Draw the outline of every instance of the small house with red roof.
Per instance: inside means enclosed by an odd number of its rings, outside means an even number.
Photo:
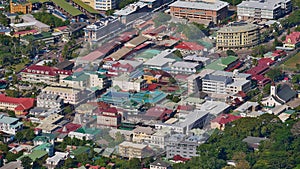
[[[198,44],[194,42],[184,42],[186,41],[179,43],[176,47],[175,45],[175,49],[177,49],[184,55],[192,54],[203,55],[203,51],[205,50],[204,46]]]
[[[67,124],[61,128],[57,130],[58,133],[62,133],[67,134],[73,131],[75,131],[81,127],[81,125],[79,124],[69,123]]]
[[[300,32],[292,32],[292,33],[286,36],[286,40],[283,43],[283,47],[286,48],[290,48],[294,49],[298,47],[300,44]]]
[[[122,116],[115,107],[108,107],[104,109],[103,108],[101,112],[97,117],[97,124],[98,126],[102,126],[115,127],[116,128],[120,126],[121,124]]]
[[[27,30],[16,32],[15,32],[13,36],[16,37],[22,37],[23,36],[37,34],[38,32],[38,31],[33,29],[31,30]]]
[[[53,67],[38,65],[34,65],[30,66],[21,71],[21,78],[24,82],[25,81],[32,83],[40,83],[42,82],[47,84],[51,84],[56,83],[58,82],[60,78],[64,78],[67,77],[72,74],[72,71],[68,70],[61,70]]]
[[[25,115],[28,114],[29,109],[33,108],[34,106],[35,101],[34,98],[19,98],[9,97],[4,94],[0,94],[0,109],[5,110],[9,110],[14,111],[17,116]]]
[[[218,116],[213,120],[211,122],[211,127],[212,129],[216,129],[216,128],[220,130],[224,130],[225,129],[225,125],[231,122],[241,118],[241,116],[237,116],[230,114],[222,114]]]

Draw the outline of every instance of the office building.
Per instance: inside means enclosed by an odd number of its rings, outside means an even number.
[[[247,20],[251,19],[256,20],[268,20],[277,19],[284,16],[292,11],[292,1],[290,0],[246,0],[237,5],[237,15],[239,20]]]
[[[250,23],[240,22],[233,22],[235,23],[228,24],[228,25],[221,28],[217,33],[216,47],[219,49],[226,50],[231,49],[235,50],[236,49],[240,49],[253,47],[259,44],[259,40],[260,35],[258,26]]]
[[[170,7],[170,11],[171,15],[178,18],[182,18],[187,19],[192,22],[197,22],[202,23],[207,25],[211,23],[217,24],[219,23],[226,18],[227,18],[228,10],[228,5],[230,5],[226,2],[221,1],[217,0],[212,0],[192,1],[183,1],[179,0],[169,5]]]

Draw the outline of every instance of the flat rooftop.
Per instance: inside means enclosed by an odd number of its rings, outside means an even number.
[[[255,30],[260,28],[257,25],[250,23],[243,22],[241,23],[234,22],[234,23],[229,24],[219,29],[218,33],[229,33],[227,32],[231,33],[244,32]]]
[[[239,4],[237,5],[238,9],[239,7],[248,8],[256,8],[272,10],[277,8],[281,7],[280,3],[282,2],[286,2],[285,3],[292,1],[290,0],[269,0],[261,1],[255,0],[252,0],[248,1],[243,1]]]
[[[229,4],[229,3],[217,0],[214,3],[212,2],[199,1],[195,2],[187,1],[177,1],[169,5],[171,7],[177,7],[186,8],[197,9],[213,11],[217,11],[223,9],[223,8],[228,6]]]

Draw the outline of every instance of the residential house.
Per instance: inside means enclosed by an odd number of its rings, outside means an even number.
[[[68,135],[68,136],[72,138],[76,138],[81,140],[85,139],[86,140],[91,140],[95,139],[97,135],[101,132],[99,129],[93,128],[82,127],[80,128],[75,131],[70,132]]]
[[[237,116],[230,114],[221,114],[211,121],[211,127],[212,129],[216,129],[216,128],[220,130],[224,130],[225,129],[225,125],[233,121],[241,118],[241,116]]]
[[[270,139],[266,138],[257,137],[247,136],[246,138],[242,140],[242,141],[247,143],[249,147],[253,148],[254,150],[258,150],[259,146],[262,141],[266,141]]]
[[[33,140],[33,141],[34,146],[43,145],[41,144],[49,143],[53,145],[54,145],[55,135],[50,133],[44,133],[44,134],[36,136]]]
[[[34,107],[34,102],[35,102],[34,98],[19,98],[9,97],[4,94],[0,94],[0,109],[5,110],[7,110],[14,111],[16,116],[26,115],[30,109]]]
[[[172,168],[171,164],[161,160],[157,160],[151,163],[150,164],[150,169],[172,169]]]
[[[23,123],[18,121],[20,120],[19,119],[11,117],[6,116],[2,114],[0,114],[0,131],[5,133],[8,134],[14,135],[20,130],[23,128]]]
[[[143,116],[145,116],[149,117],[149,119],[159,120],[161,121],[165,121],[169,119],[170,117],[174,116],[175,112],[172,110],[168,109],[164,107],[154,106],[156,107],[152,107],[145,112],[147,113]]]
[[[286,48],[290,48],[294,49],[300,46],[300,32],[292,32],[292,33],[286,36],[286,40],[283,43],[283,47]]]
[[[32,153],[27,154],[23,154],[22,156],[17,159],[17,161],[21,161],[22,158],[26,156],[30,158],[32,161],[33,162],[37,162],[35,161],[39,160],[48,155],[48,152],[41,150],[34,150],[36,151],[32,151]]]
[[[278,89],[277,88],[274,84],[272,84],[270,90],[270,95],[262,100],[262,104],[269,107],[273,107],[283,105],[285,104],[297,96],[297,92],[290,88],[292,87],[288,86],[290,85],[284,84]]]
[[[152,128],[150,127],[143,127],[139,126],[133,130],[133,136],[132,141],[138,143],[142,143],[147,142],[148,144],[151,140],[151,135],[155,133],[154,132]]]
[[[61,167],[64,161],[68,158],[69,154],[68,152],[64,153],[65,152],[55,152],[55,155],[52,157],[48,157],[46,160],[46,164],[44,165],[46,165],[48,169],[53,169]]]
[[[48,154],[48,156],[53,156],[54,152],[54,144],[48,143],[49,142],[38,145],[37,146],[33,148],[33,151],[39,150],[46,151]]]
[[[56,125],[60,122],[61,122],[64,116],[57,114],[52,114],[50,115],[41,121],[39,125],[35,128],[37,128],[41,129],[43,133],[51,133],[58,128],[59,128],[59,125]]]

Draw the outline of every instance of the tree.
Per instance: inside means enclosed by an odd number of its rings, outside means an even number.
[[[274,68],[270,70],[266,73],[267,76],[274,81],[278,81],[282,76],[282,74],[279,68]]]
[[[180,58],[184,57],[183,56],[180,51],[181,50],[176,50],[172,53],[175,55]]]
[[[159,13],[158,14],[153,20],[155,24],[155,26],[159,26],[163,24],[167,24],[165,23],[168,22],[171,18],[171,16],[167,14],[161,12]]]
[[[270,92],[271,84],[266,84],[263,89],[263,93],[266,95],[270,94]]]
[[[237,56],[237,54],[232,50],[227,50],[226,52],[227,56]]]
[[[31,169],[32,167],[32,162],[33,162],[31,158],[27,156],[26,156],[22,158],[21,161],[22,165],[24,168],[25,169]]]
[[[107,16],[113,15],[115,11],[112,9],[107,10],[105,13]]]
[[[8,152],[5,157],[7,160],[7,162],[16,161],[16,159],[23,155],[23,153],[22,152],[17,154],[11,153],[13,152]]]

